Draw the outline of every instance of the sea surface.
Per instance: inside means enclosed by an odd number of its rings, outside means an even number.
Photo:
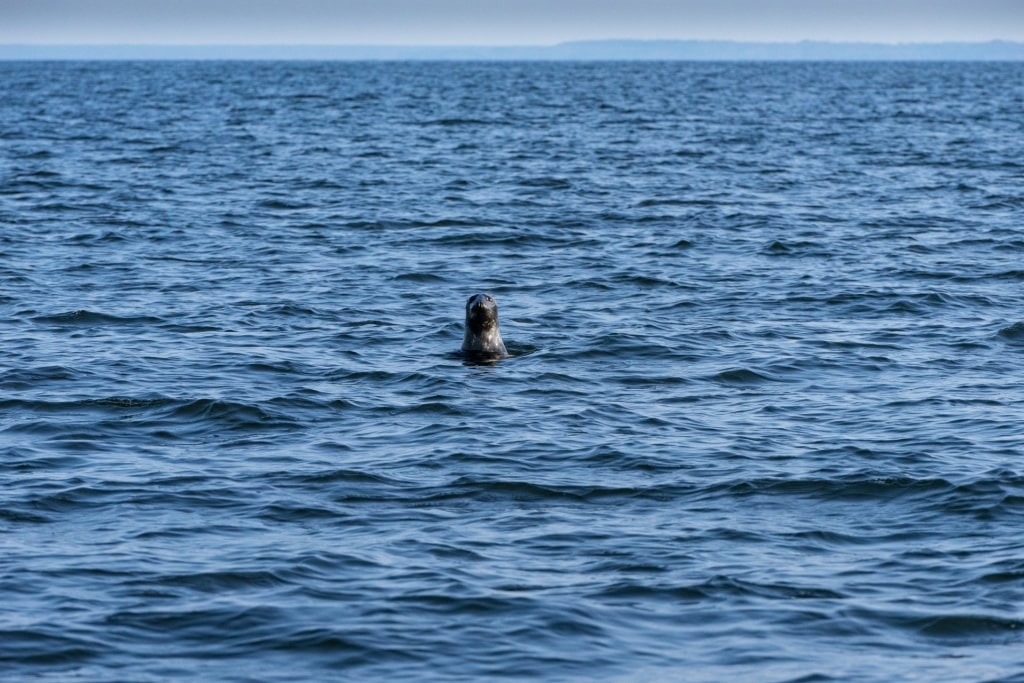
[[[929,681],[1024,681],[1024,63],[828,63],[2,62],[0,76],[0,679],[7,681]],[[459,356],[465,300],[478,291],[494,295],[511,358],[477,365]]]

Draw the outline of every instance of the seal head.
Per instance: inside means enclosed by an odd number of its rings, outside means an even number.
[[[462,346],[462,350],[465,354],[483,358],[492,359],[506,357],[508,353],[501,336],[498,320],[498,311],[495,299],[489,295],[480,293],[471,296],[466,303],[465,334]]]

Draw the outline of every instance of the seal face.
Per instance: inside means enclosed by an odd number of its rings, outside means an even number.
[[[471,295],[466,304],[465,332],[462,348],[463,353],[486,358],[497,358],[506,357],[508,353],[501,336],[498,320],[497,304],[494,298],[487,294],[480,294]]]

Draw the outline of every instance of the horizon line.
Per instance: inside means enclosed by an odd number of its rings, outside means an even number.
[[[1,47],[73,47],[77,48],[98,47],[178,48],[231,47],[303,48],[307,47],[356,48],[406,48],[429,49],[470,48],[476,49],[507,48],[540,49],[573,45],[625,43],[638,44],[692,43],[782,46],[810,44],[831,45],[902,47],[952,45],[988,45],[995,44],[1024,45],[1024,40],[997,38],[974,40],[891,41],[877,40],[836,40],[809,38],[794,40],[749,40],[729,38],[596,38],[566,40],[553,43],[397,43],[311,42],[135,42],[116,41],[104,42],[0,42]]]
[[[791,42],[764,42],[709,39],[689,40],[604,39],[571,41],[539,46],[521,45],[482,45],[288,44],[180,44],[126,43],[82,44],[0,44],[0,60],[9,61],[501,61],[887,61],[973,61],[1024,62],[1024,42],[997,40],[978,42],[951,41],[924,43],[839,42],[810,40]]]

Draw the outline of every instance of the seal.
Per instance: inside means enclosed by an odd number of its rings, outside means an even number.
[[[497,304],[494,298],[487,294],[479,293],[468,298],[466,305],[465,332],[462,348],[463,353],[474,358],[495,359],[506,357],[508,353],[500,333]]]

